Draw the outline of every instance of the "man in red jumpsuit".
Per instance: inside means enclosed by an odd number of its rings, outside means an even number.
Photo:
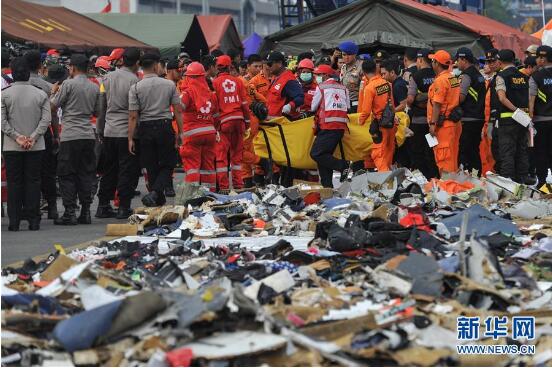
[[[273,51],[268,56],[267,62],[272,78],[267,97],[268,120],[284,115],[289,116],[296,112],[297,108],[303,105],[304,101],[304,94],[301,86],[297,80],[295,74],[285,68],[285,57],[281,52]]]
[[[245,130],[249,128],[250,120],[250,115],[247,103],[247,95],[245,87],[240,77],[237,77],[230,74],[230,68],[232,61],[228,55],[223,55],[218,57],[216,63],[219,73],[213,82],[213,87],[219,104],[220,116],[220,124],[219,128],[220,136],[220,142],[216,146],[216,161],[217,181],[219,190],[225,190],[229,188],[229,172],[231,172],[232,178],[233,188],[238,189],[243,188],[243,183],[241,167],[243,152],[243,141]]]
[[[186,174],[184,182],[199,184],[208,187],[211,191],[215,191],[216,187],[215,158],[215,148],[217,136],[215,117],[218,109],[216,97],[209,89],[205,77],[205,69],[201,63],[193,62],[187,68],[185,75],[186,82],[182,91],[181,98],[184,124],[183,128],[184,134],[183,144],[180,150],[181,157]]]

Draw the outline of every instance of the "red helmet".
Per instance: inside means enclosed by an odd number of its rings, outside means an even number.
[[[312,60],[308,58],[305,58],[300,61],[297,68],[300,69],[304,68],[307,69],[314,70],[315,68],[314,64]]]
[[[202,64],[198,62],[191,62],[187,67],[185,74],[187,76],[205,76],[206,73],[204,68]]]
[[[108,57],[109,56],[101,56],[97,58],[94,66],[97,68],[110,69],[111,67]]]
[[[220,55],[216,60],[216,66],[219,67],[227,67],[231,65],[232,63],[230,56],[226,55]]]
[[[117,48],[113,50],[112,51],[108,58],[109,58],[108,60],[112,61],[121,59],[123,57],[124,49],[122,48]]]
[[[334,69],[330,66],[326,64],[321,64],[314,70],[314,74],[320,74],[333,75],[336,73]]]
[[[58,56],[58,58],[60,54],[59,53],[56,49],[50,49],[47,51],[47,55],[52,56]]]

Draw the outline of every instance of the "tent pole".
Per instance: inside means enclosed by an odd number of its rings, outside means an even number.
[[[176,0],[177,6],[177,14],[181,14],[181,0]]]
[[[543,27],[543,29],[546,25],[545,11],[544,0],[541,0],[542,13]]]

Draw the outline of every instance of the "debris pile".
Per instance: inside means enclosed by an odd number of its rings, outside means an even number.
[[[27,261],[20,267],[2,269],[2,366],[269,366],[466,365],[548,365],[552,364],[552,198],[496,175],[481,179],[461,173],[427,183],[421,173],[400,169],[385,173],[360,173],[334,191],[303,182],[289,188],[270,186],[250,192],[220,195],[195,187],[180,187],[176,205],[153,209],[137,209],[125,228],[111,231],[132,234],[66,253],[61,248],[41,262]],[[533,345],[533,354],[470,355],[458,353],[458,346],[467,345]],[[513,324],[526,317],[534,317],[534,330],[513,336]],[[478,321],[468,332],[464,323]]]

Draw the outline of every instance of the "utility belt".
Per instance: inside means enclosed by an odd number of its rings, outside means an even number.
[[[438,120],[436,124],[439,127],[443,125],[446,120],[451,121],[455,123],[459,123],[462,118],[463,114],[463,109],[459,106],[454,107],[448,115],[444,114],[440,114]]]

